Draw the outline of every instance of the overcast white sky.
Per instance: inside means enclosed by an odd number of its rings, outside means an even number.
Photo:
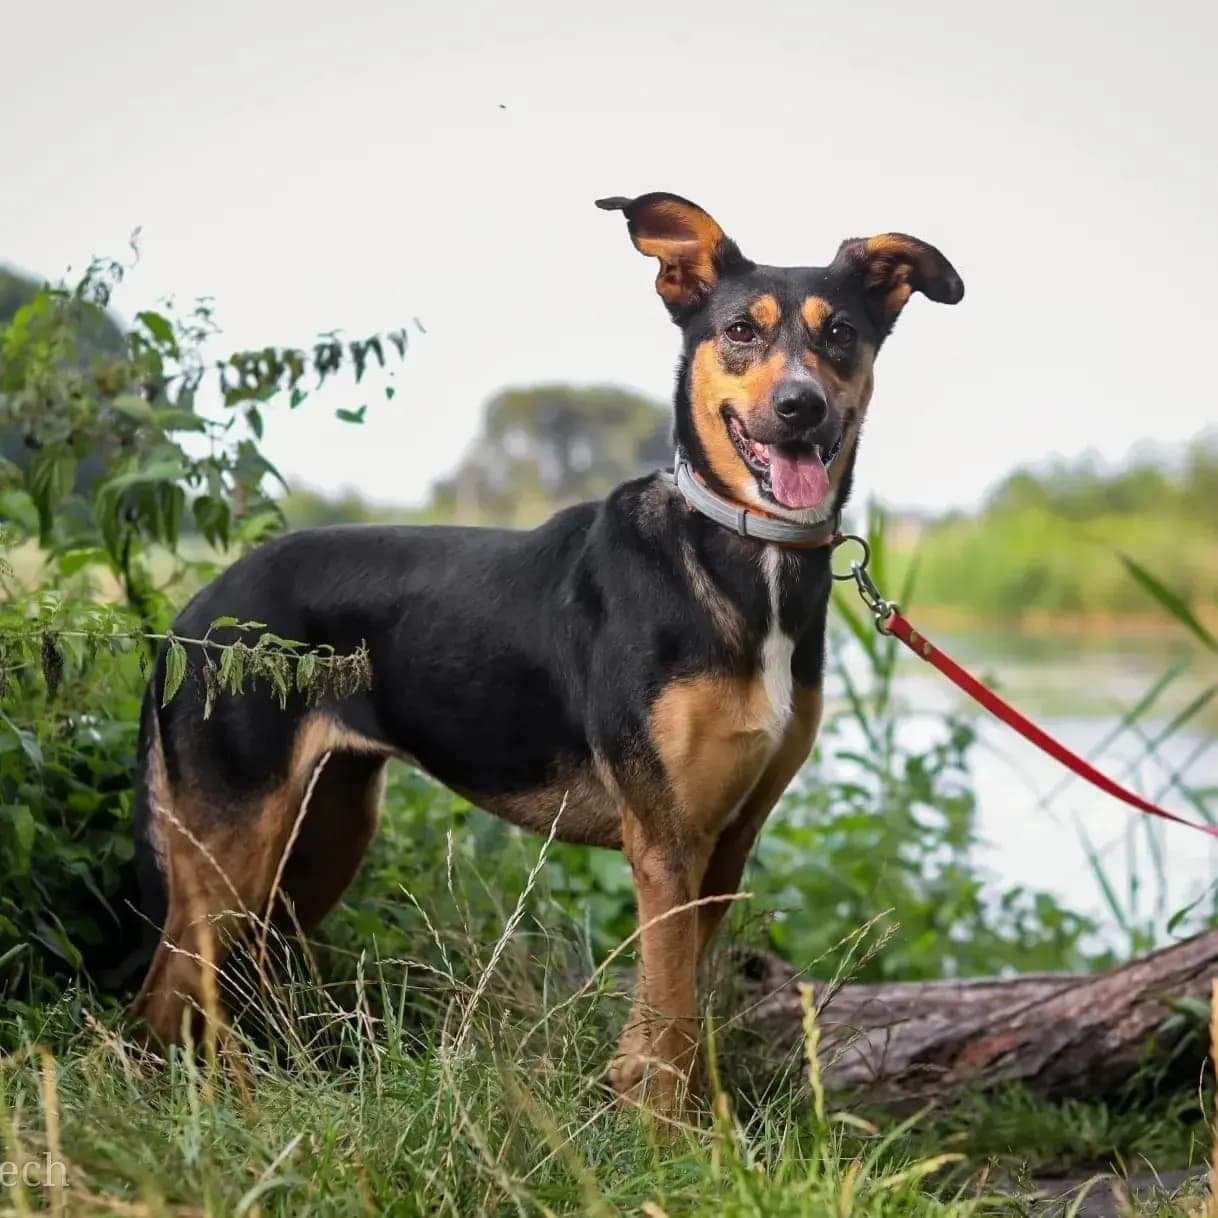
[[[322,487],[355,486],[379,501],[417,502],[470,441],[484,400],[505,382],[615,382],[668,397],[678,338],[652,290],[653,266],[630,248],[621,218],[595,210],[594,197],[667,189],[701,202],[757,261],[823,264],[843,237],[899,228],[937,243],[961,271],[968,295],[955,310],[914,298],[883,355],[861,467],[863,488],[899,505],[968,504],[1012,465],[1090,448],[1117,459],[1144,438],[1168,444],[1190,437],[1217,417],[1210,365],[1218,268],[1218,80],[1212,61],[1218,26],[1213,3],[938,3],[926,16],[901,3],[475,3],[57,3],[0,2],[5,50],[0,82],[0,259],[51,277],[97,253],[122,252],[130,229],[143,225],[143,265],[116,303],[128,316],[162,294],[215,296],[228,345],[301,342],[338,323],[353,337],[420,318],[426,328],[399,374],[393,404],[372,396],[366,428],[337,423],[331,407],[363,400],[353,393],[269,429],[269,452],[291,476]]]

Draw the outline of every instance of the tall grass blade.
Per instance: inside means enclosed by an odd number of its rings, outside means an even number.
[[[867,656],[870,664],[874,666],[877,660],[877,635],[870,623],[854,606],[853,601],[849,600],[847,594],[839,589],[833,599],[833,603],[838,613],[855,639],[860,644]]]
[[[1118,556],[1132,577],[1150,595],[1176,620],[1190,631],[1210,650],[1218,653],[1218,640],[1198,619],[1182,596],[1166,586],[1148,570],[1126,554],[1118,551]]]
[[[1218,744],[1218,738],[1201,740],[1185,759],[1178,765],[1168,767],[1168,779],[1154,797],[1155,803],[1162,803],[1174,789],[1186,801],[1209,823],[1215,823],[1215,817],[1209,806],[1208,800],[1213,798],[1215,789],[1195,788],[1185,781],[1187,775],[1194,765],[1208,752]]]
[[[1078,822],[1077,829],[1083,844],[1089,867],[1100,888],[1107,905],[1122,932],[1128,936],[1132,934],[1132,929],[1123,906],[1117,895],[1105,870],[1099,854],[1082,824]]]
[[[898,603],[907,609],[912,600],[916,587],[921,565],[921,551],[916,551],[911,558],[898,594]]]
[[[1141,720],[1153,707],[1166,689],[1189,669],[1188,660],[1181,660],[1173,664],[1158,677],[1132,707],[1123,713],[1115,725],[1086,755],[1093,760],[1113,744],[1132,726]],[[1069,785],[1078,779],[1073,773],[1066,773],[1040,800],[1038,806],[1045,809]]]

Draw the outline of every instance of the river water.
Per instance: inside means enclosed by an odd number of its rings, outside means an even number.
[[[978,710],[976,721],[979,737],[972,759],[982,838],[976,861],[993,877],[995,893],[1015,883],[1051,892],[1071,908],[1093,915],[1104,927],[1104,939],[1117,947],[1126,941],[1121,919],[1152,926],[1161,941],[1170,915],[1218,883],[1218,840],[1138,813],[1079,780],[997,720]],[[1204,819],[1172,781],[1176,774],[1194,791],[1210,788],[1202,802],[1218,821],[1218,695],[1185,724],[1167,732],[1171,721],[1218,681],[1218,657],[1182,642],[1167,645],[1142,638],[1048,638],[1011,635],[954,634],[931,631],[931,638],[976,674],[990,681],[1020,710],[1121,783],[1189,819]],[[902,655],[897,678],[898,698],[911,713],[905,720],[905,742],[916,748],[937,736],[936,714],[973,704],[943,677],[911,655]],[[1175,665],[1184,667],[1137,726],[1105,745],[1105,740],[1160,676]],[[1088,841],[1112,890],[1109,900],[1088,858]],[[849,669],[865,681],[861,655],[847,653]],[[1148,752],[1145,741],[1168,734]]]

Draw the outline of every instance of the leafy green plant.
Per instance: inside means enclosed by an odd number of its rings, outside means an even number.
[[[295,409],[317,385],[350,368],[358,381],[389,352],[406,353],[405,332],[348,343],[326,335],[308,350],[269,347],[209,362],[204,346],[217,332],[211,306],[203,301],[181,318],[170,311],[142,310],[125,332],[104,311],[127,269],[116,261],[93,262],[74,289],[43,286],[0,327],[0,453],[0,636],[0,994],[36,989],[48,978],[118,968],[138,933],[130,915],[131,792],[140,699],[149,661],[159,646],[166,651],[166,698],[181,685],[188,645],[203,652],[206,704],[219,692],[261,688],[282,701],[291,688],[311,694],[357,688],[369,679],[367,652],[337,655],[270,634],[259,624],[220,618],[212,627],[242,627],[235,641],[175,638],[167,627],[174,607],[229,558],[281,527],[282,517],[270,489],[282,480],[261,451],[265,411],[280,397]]]
[[[70,975],[81,970],[88,955],[100,969],[117,965],[126,946],[107,951],[110,941],[130,935],[130,922],[121,905],[130,892],[131,790],[139,707],[139,667],[133,656],[101,658],[85,678],[60,683],[53,712],[47,706],[50,694],[32,693],[15,705],[11,698],[0,712],[0,953],[0,995],[16,993],[23,976]]]
[[[0,513],[33,537],[56,573],[66,578],[101,564],[117,582],[125,602],[145,628],[163,624],[170,609],[162,592],[191,572],[206,574],[210,564],[188,561],[179,547],[188,519],[205,541],[222,549],[252,545],[283,523],[269,487],[284,481],[260,450],[267,404],[283,395],[292,409],[306,400],[305,375],[315,376],[318,387],[350,366],[358,382],[374,361],[384,367],[387,346],[405,355],[406,331],[345,343],[328,334],[309,349],[268,347],[209,362],[204,345],[218,333],[211,303],[201,300],[183,316],[147,309],[139,312],[120,350],[100,350],[84,342],[128,268],[113,260],[93,262],[74,289],[46,286],[18,310],[0,334],[0,435],[18,438],[27,457],[0,465]],[[151,563],[158,552],[174,559],[168,578],[157,583]]]

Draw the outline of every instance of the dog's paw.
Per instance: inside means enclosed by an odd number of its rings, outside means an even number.
[[[646,1023],[641,1020],[632,1019],[622,1032],[616,1052],[606,1076],[607,1083],[618,1096],[628,1101],[641,1102],[643,1086],[650,1062],[651,1045]]]
[[[649,1072],[649,1059],[644,1052],[634,1052],[625,1054],[618,1052],[607,1073],[607,1081],[609,1086],[618,1097],[631,1104],[640,1104],[643,1100],[644,1084]]]

